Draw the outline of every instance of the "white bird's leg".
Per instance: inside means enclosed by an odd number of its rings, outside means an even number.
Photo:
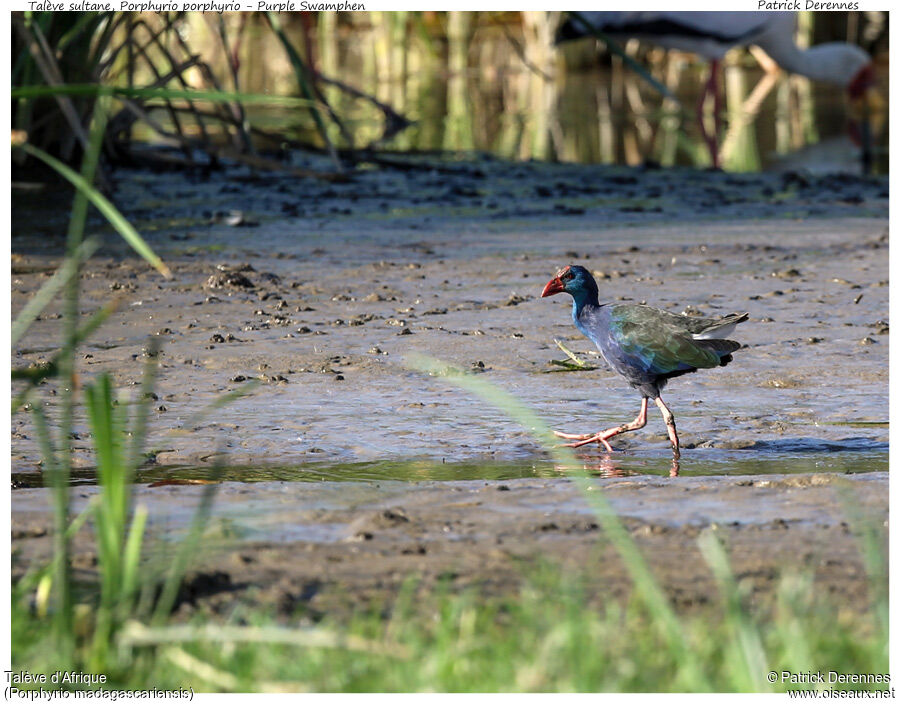
[[[706,144],[709,152],[713,168],[719,168],[718,139],[718,126],[715,127],[716,132],[711,135],[707,130],[704,118],[704,108],[707,98],[711,93],[714,97],[714,109],[716,113],[715,118],[717,121],[719,108],[718,85],[717,79],[718,73],[718,61],[713,60],[711,64],[710,75],[700,96],[697,106],[697,118],[698,124],[702,137]]]
[[[722,123],[721,119],[722,111],[722,91],[720,85],[719,76],[720,62],[714,59],[711,63],[711,70],[710,81],[712,85],[714,100],[714,125],[715,133],[713,136],[715,148],[714,161],[714,167],[719,168],[720,164],[719,143],[719,139],[722,132]]]
[[[774,75],[780,73],[780,67],[762,48],[756,45],[750,45],[748,48],[749,53],[751,54],[766,74],[770,74]]]
[[[605,445],[606,450],[611,452],[612,448],[607,441],[611,438],[619,434],[636,430],[644,427],[647,421],[648,397],[643,397],[641,404],[641,409],[637,417],[631,422],[594,434],[571,434],[554,431],[555,436],[562,438],[575,441],[576,442],[562,444],[563,446],[576,448],[594,442]]]
[[[676,429],[674,416],[667,406],[662,400],[661,397],[657,397],[655,401],[663,416],[666,424],[669,438],[672,445],[674,459],[680,458],[679,442]]]

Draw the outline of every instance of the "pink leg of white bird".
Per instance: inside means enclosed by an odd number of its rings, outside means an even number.
[[[715,132],[714,139],[716,147],[715,164],[718,168],[719,162],[719,156],[718,141],[719,137],[722,133],[722,103],[723,97],[719,79],[720,62],[717,59],[711,62],[711,71],[710,80],[713,85],[714,107],[714,122]]]
[[[553,431],[556,436],[561,438],[576,441],[569,443],[564,443],[563,446],[576,448],[594,442],[604,445],[607,451],[613,451],[607,440],[619,434],[636,430],[643,428],[646,424],[647,418],[648,400],[645,396],[642,400],[640,413],[632,422],[594,434],[570,434],[557,431]]]
[[[718,68],[719,62],[714,59],[711,63],[710,75],[700,96],[697,106],[697,118],[700,131],[709,151],[713,168],[719,168],[718,137],[718,113],[721,103],[718,86]],[[711,93],[714,97],[715,122],[715,134],[710,135],[706,128],[704,117],[704,107],[707,98]]]

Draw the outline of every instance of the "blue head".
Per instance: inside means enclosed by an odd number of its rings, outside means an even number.
[[[550,280],[543,289],[541,297],[545,297],[564,292],[572,296],[576,312],[587,303],[598,305],[598,290],[596,282],[588,270],[581,266],[573,265],[565,267],[557,273],[556,277]]]

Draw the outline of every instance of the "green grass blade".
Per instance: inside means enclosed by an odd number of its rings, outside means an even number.
[[[93,23],[95,24],[103,21],[103,14],[110,15],[113,13],[86,12],[78,16],[77,20],[69,30],[58,40],[55,43],[54,49],[59,53],[64,52],[67,46],[84,33],[85,29]],[[89,38],[92,33],[87,33]]]
[[[90,201],[106,218],[113,227],[134,250],[163,275],[167,278],[171,278],[172,274],[168,267],[151,249],[135,229],[103,194],[76,172],[60,161],[40,149],[26,143],[19,147],[29,154],[41,160],[56,171],[74,185],[77,190],[85,195]]]
[[[99,375],[96,381],[85,388],[85,397],[96,456],[98,475],[101,487],[108,485],[118,465],[118,455],[112,417],[112,397],[110,376],[106,373]]]
[[[46,364],[35,367],[18,368],[11,370],[11,379],[28,381],[30,385],[21,392],[13,399],[11,413],[16,413],[26,401],[32,388],[45,379],[58,376],[59,372],[59,363],[63,353],[60,352]],[[117,308],[118,302],[114,300],[105,305],[91,316],[88,321],[76,330],[74,341],[74,345],[78,345],[89,337]]]
[[[158,366],[159,341],[157,337],[151,337],[147,344],[147,360],[144,367],[144,372],[136,405],[136,411],[131,433],[132,437],[127,459],[128,482],[132,481],[133,473],[141,462],[141,454],[147,434],[147,422]]]
[[[654,78],[650,73],[623,50],[615,40],[605,33],[596,28],[578,12],[571,11],[567,13],[592,35],[604,43],[610,52],[621,58],[630,68],[658,91],[662,95],[680,105],[679,99],[670,92],[667,87]]]
[[[46,97],[54,97],[58,95],[81,97],[91,97],[107,95],[117,98],[130,98],[146,100],[185,100],[201,102],[241,102],[247,104],[264,104],[287,107],[313,108],[319,104],[317,100],[292,96],[282,96],[234,91],[189,90],[169,88],[142,88],[119,86],[102,86],[94,84],[67,84],[58,86],[38,85],[28,85],[12,88],[11,93],[12,100]]]
[[[35,403],[31,409],[45,470],[49,473],[49,476],[54,477],[56,473],[56,453],[50,431],[47,423],[46,416],[40,403]]]
[[[95,382],[85,388],[85,398],[95,451],[100,491],[100,498],[95,517],[103,600],[108,607],[112,601],[112,596],[120,577],[120,544],[123,537],[123,529],[118,520],[119,511],[115,501],[117,476],[121,471],[120,457],[117,446],[116,428],[114,424],[110,380],[108,374],[101,374]]]
[[[199,503],[195,511],[187,533],[179,545],[172,560],[151,620],[156,625],[163,623],[170,613],[172,609],[190,557],[195,553],[209,516],[213,501],[217,488],[216,482],[205,486]],[[221,468],[217,463],[213,468],[216,475]]]
[[[88,259],[99,246],[99,238],[91,238],[84,241],[78,249],[76,259],[66,259],[53,275],[26,304],[13,323],[11,329],[11,345],[14,346],[18,342],[41,312],[56,296],[62,288],[77,272],[79,265]]]
[[[737,690],[744,691],[767,691],[771,689],[764,676],[769,670],[761,637],[758,630],[747,616],[741,603],[740,590],[731,570],[728,557],[719,539],[712,530],[706,530],[698,537],[698,543],[701,553],[712,572],[725,602],[725,612],[727,622],[734,634],[734,644],[739,653],[738,661],[740,665],[733,674],[740,679],[734,683]]]
[[[145,506],[141,505],[135,508],[123,555],[122,579],[120,597],[120,603],[128,607],[137,590],[144,534],[148,517],[148,512]]]
[[[91,336],[95,330],[99,328],[118,307],[118,301],[114,300],[109,302],[96,311],[85,323],[76,330],[75,337],[75,344],[79,345]]]
[[[267,12],[266,16],[273,30],[283,46],[292,66],[303,96],[308,100],[314,101],[314,91],[308,79],[309,73],[306,65],[283,31],[278,14],[274,12]],[[314,103],[310,110],[318,130],[323,141],[337,167],[341,167],[340,161],[328,135],[326,126],[318,109]]]
[[[554,342],[561,351],[576,365],[583,368],[589,367],[590,365],[579,358],[575,353],[570,350],[558,339],[554,339]]]

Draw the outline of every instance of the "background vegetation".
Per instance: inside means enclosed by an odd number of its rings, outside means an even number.
[[[83,145],[92,97],[83,95],[29,97],[24,87],[98,84],[118,89],[105,143],[106,157],[117,163],[166,166],[215,165],[223,158],[240,160],[262,169],[289,169],[292,149],[329,156],[315,170],[339,173],[364,160],[391,165],[391,153],[488,151],[506,158],[637,164],[649,159],[664,165],[685,164],[704,166],[708,157],[694,121],[693,104],[706,78],[706,65],[692,56],[630,41],[623,50],[686,106],[664,97],[635,71],[591,41],[553,45],[560,12],[365,12],[361,13],[227,13],[223,15],[164,13],[21,13],[14,15],[13,57],[14,126],[30,134],[30,142],[68,160]],[[767,75],[751,52],[736,50],[728,54],[724,74],[728,126],[722,140],[728,170],[758,170],[778,157],[844,132],[844,104],[840,89],[810,83],[805,77]],[[799,13],[798,45],[850,40],[873,54],[886,87],[887,13],[803,13]],[[876,116],[877,166],[886,168],[886,115]],[[235,100],[205,100],[210,91],[235,95]],[[147,140],[170,147],[167,153],[145,148]]]

